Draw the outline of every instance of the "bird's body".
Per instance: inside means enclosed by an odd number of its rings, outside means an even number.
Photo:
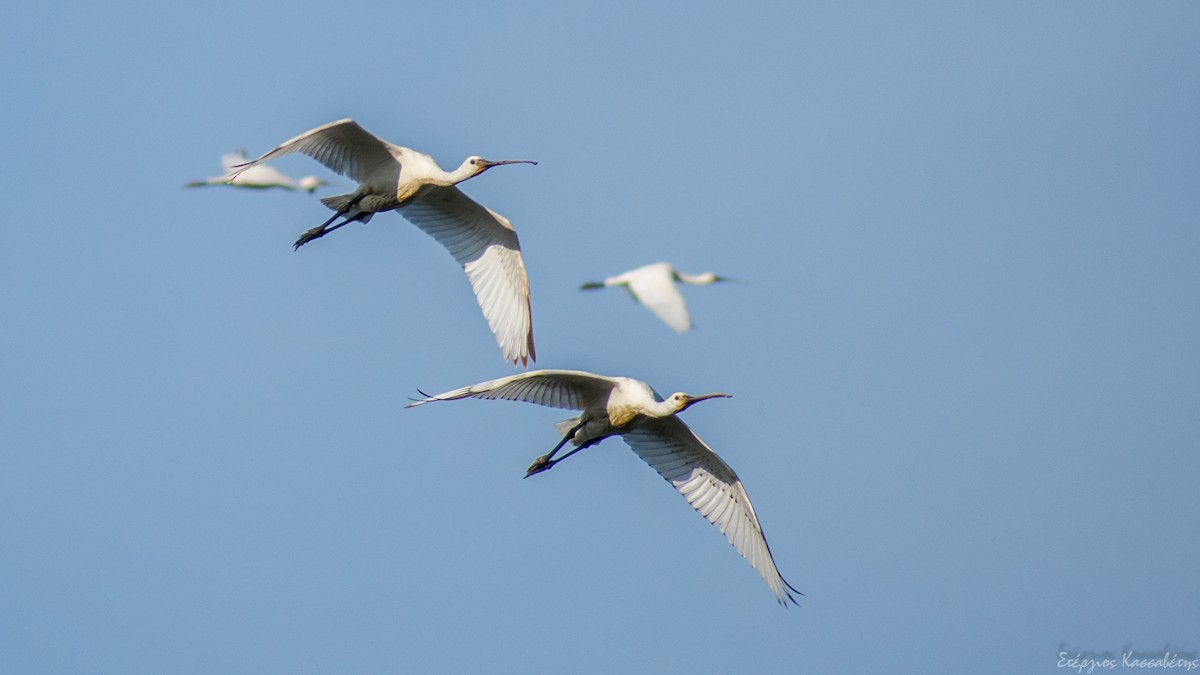
[[[238,188],[265,190],[275,188],[296,191],[300,190],[311,193],[326,182],[314,176],[306,176],[300,179],[295,179],[266,164],[260,164],[239,172],[237,168],[248,161],[244,151],[224,154],[221,159],[224,175],[187,183],[184,187],[202,187],[226,185]]]
[[[670,263],[660,262],[651,264],[596,282],[582,284],[581,289],[586,290],[617,286],[624,287],[635,300],[647,308],[664,323],[681,334],[691,329],[693,324],[684,299],[675,283],[702,285],[731,280],[708,272],[696,275],[690,275],[679,272]]]
[[[351,193],[321,199],[335,214],[323,224],[304,233],[295,244],[296,248],[351,222],[368,222],[376,212],[395,210],[446,247],[465,270],[485,316],[507,360],[524,364],[535,359],[528,281],[516,231],[506,218],[472,200],[455,185],[500,164],[535,163],[524,160],[491,161],[472,155],[452,172],[443,171],[429,155],[384,141],[368,132],[351,119],[344,119],[305,132],[239,168],[244,172],[259,167],[262,162],[295,152],[306,154],[334,171],[358,182],[358,187]]]
[[[607,377],[580,371],[540,370],[480,383],[414,401],[408,407],[436,401],[470,398],[515,400],[582,411],[580,415],[560,422],[555,426],[564,436],[549,454],[537,458],[527,471],[527,476],[547,470],[570,455],[610,436],[620,435],[632,449],[680,492],[694,509],[722,531],[733,546],[763,578],[780,604],[795,603],[791,587],[778,572],[750,501],[736,473],[676,415],[698,401],[729,395],[717,394],[694,396],[678,392],[662,400],[646,382],[624,377]],[[552,458],[568,441],[577,447],[556,460]]]

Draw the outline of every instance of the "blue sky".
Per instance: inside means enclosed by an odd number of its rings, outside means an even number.
[[[1200,189],[1200,9],[1190,2],[939,3],[586,4],[206,3],[173,7],[120,3],[17,3],[0,10],[7,223],[0,249],[0,671],[29,673],[496,672],[1058,672],[1059,651],[1200,650],[1195,525],[1200,514]],[[784,576],[805,594],[801,607],[782,610],[746,563],[619,440],[609,440],[546,474],[522,481],[528,462],[551,447],[562,412],[514,403],[469,401],[404,410],[408,398],[509,374],[458,266],[433,240],[391,213],[292,251],[291,241],[327,216],[312,196],[179,187],[217,172],[220,154],[241,147],[255,155],[302,131],[345,116],[452,169],[467,155],[540,160],[538,167],[497,168],[463,187],[519,228],[531,284],[539,366],[639,377],[659,390],[734,393],[686,411],[683,418],[741,474]],[[581,294],[578,284],[659,260],[750,281],[685,290],[698,329],[678,336],[617,292]],[[305,156],[277,164],[293,176],[324,171]]]

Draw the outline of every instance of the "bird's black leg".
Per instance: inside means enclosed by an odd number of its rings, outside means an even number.
[[[570,429],[550,452],[535,459],[527,470],[526,477],[547,469],[555,463],[552,460],[555,454],[581,429],[587,424],[586,418]],[[573,450],[569,455],[578,450]]]
[[[527,470],[526,478],[537,473],[548,470],[569,457],[600,442],[604,437],[592,439],[574,448],[557,459],[552,459],[548,456],[539,457]]]
[[[360,220],[364,214],[359,214],[359,216],[347,219],[330,227],[327,227],[328,223],[338,216],[335,216],[321,226],[309,230],[302,234],[294,244],[294,250],[308,242],[321,237],[347,224]]]
[[[338,211],[326,221],[320,225],[305,232],[298,238],[294,244],[294,250],[305,244],[345,225],[360,219],[363,214],[359,214],[359,217],[352,218],[348,218],[343,222],[330,227],[333,222],[353,209],[363,198],[365,194],[356,197],[346,204],[344,208]]]

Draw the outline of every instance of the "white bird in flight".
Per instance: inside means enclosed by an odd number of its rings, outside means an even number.
[[[680,333],[690,330],[693,324],[684,299],[675,282],[699,285],[735,280],[708,272],[696,275],[690,275],[677,271],[670,263],[660,262],[647,265],[598,282],[587,282],[581,286],[581,291],[622,285],[638,303],[643,305],[668,326]]]
[[[184,187],[201,187],[227,185],[234,187],[252,189],[263,189],[278,188],[295,191],[302,190],[311,194],[319,187],[329,183],[315,176],[306,176],[298,180],[287,175],[268,165],[261,164],[239,172],[236,168],[249,161],[243,151],[224,154],[221,160],[225,175],[186,183]]]
[[[535,358],[528,280],[516,231],[508,219],[476,202],[455,186],[495,166],[520,163],[537,164],[528,160],[491,161],[471,155],[454,172],[443,171],[429,155],[379,139],[348,118],[309,130],[238,168],[238,172],[251,170],[267,160],[298,152],[308,155],[330,169],[359,183],[357,189],[349,194],[323,198],[322,203],[336,212],[324,223],[303,233],[293,246],[298,247],[353,221],[368,222],[376,212],[395,210],[446,247],[465,270],[481,308],[507,360],[524,365]]]
[[[416,400],[405,407],[418,406],[430,402],[468,398],[516,400],[553,407],[581,410],[582,414],[555,424],[562,438],[548,454],[538,457],[528,469],[525,477],[548,470],[571,455],[617,434],[645,461],[685,497],[691,506],[724,534],[728,540],[761,576],[780,604],[797,604],[792,592],[799,593],[779,573],[748,496],[735,472],[676,415],[697,402],[730,395],[717,393],[695,396],[678,391],[664,400],[645,382],[625,377],[607,377],[580,371],[560,370],[538,370],[484,382]],[[553,457],[569,442],[577,446],[557,459]]]

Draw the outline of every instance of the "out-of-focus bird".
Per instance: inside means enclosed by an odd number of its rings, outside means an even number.
[[[261,164],[240,172],[235,168],[249,161],[243,151],[224,154],[221,159],[225,175],[189,182],[183,186],[189,188],[226,185],[239,188],[254,189],[266,189],[277,188],[294,191],[301,190],[311,193],[321,186],[329,184],[316,176],[306,176],[298,180],[287,175],[268,165]]]
[[[306,131],[252,161],[239,166],[234,175],[254,169],[263,162],[295,152],[306,154],[330,169],[360,183],[353,193],[323,198],[322,203],[336,212],[324,223],[303,233],[293,246],[297,248],[353,221],[368,222],[376,212],[395,210],[446,247],[466,272],[481,308],[507,360],[524,364],[536,359],[533,339],[528,281],[516,231],[508,219],[467,197],[456,185],[498,165],[536,162],[525,160],[492,161],[471,155],[454,172],[443,171],[429,155],[379,139],[348,118]]]
[[[583,411],[579,416],[559,422],[556,427],[563,437],[548,454],[538,457],[527,470],[526,477],[549,469],[573,454],[617,434],[684,497],[695,510],[720,529],[732,545],[762,577],[780,604],[797,603],[791,592],[800,593],[783,579],[777,568],[749,498],[737,474],[676,415],[699,401],[730,395],[719,393],[694,396],[679,391],[664,399],[643,381],[622,377],[608,377],[580,371],[562,370],[538,370],[485,382],[416,400],[405,407],[412,407],[431,402],[467,398],[514,400]],[[553,457],[569,442],[577,446],[557,459]]]
[[[735,280],[730,278],[718,276],[710,272],[694,275],[690,275],[677,271],[670,263],[661,262],[647,265],[601,281],[584,283],[580,290],[589,290],[622,285],[634,299],[646,307],[665,324],[680,333],[690,330],[693,324],[684,299],[675,282],[699,285]]]

